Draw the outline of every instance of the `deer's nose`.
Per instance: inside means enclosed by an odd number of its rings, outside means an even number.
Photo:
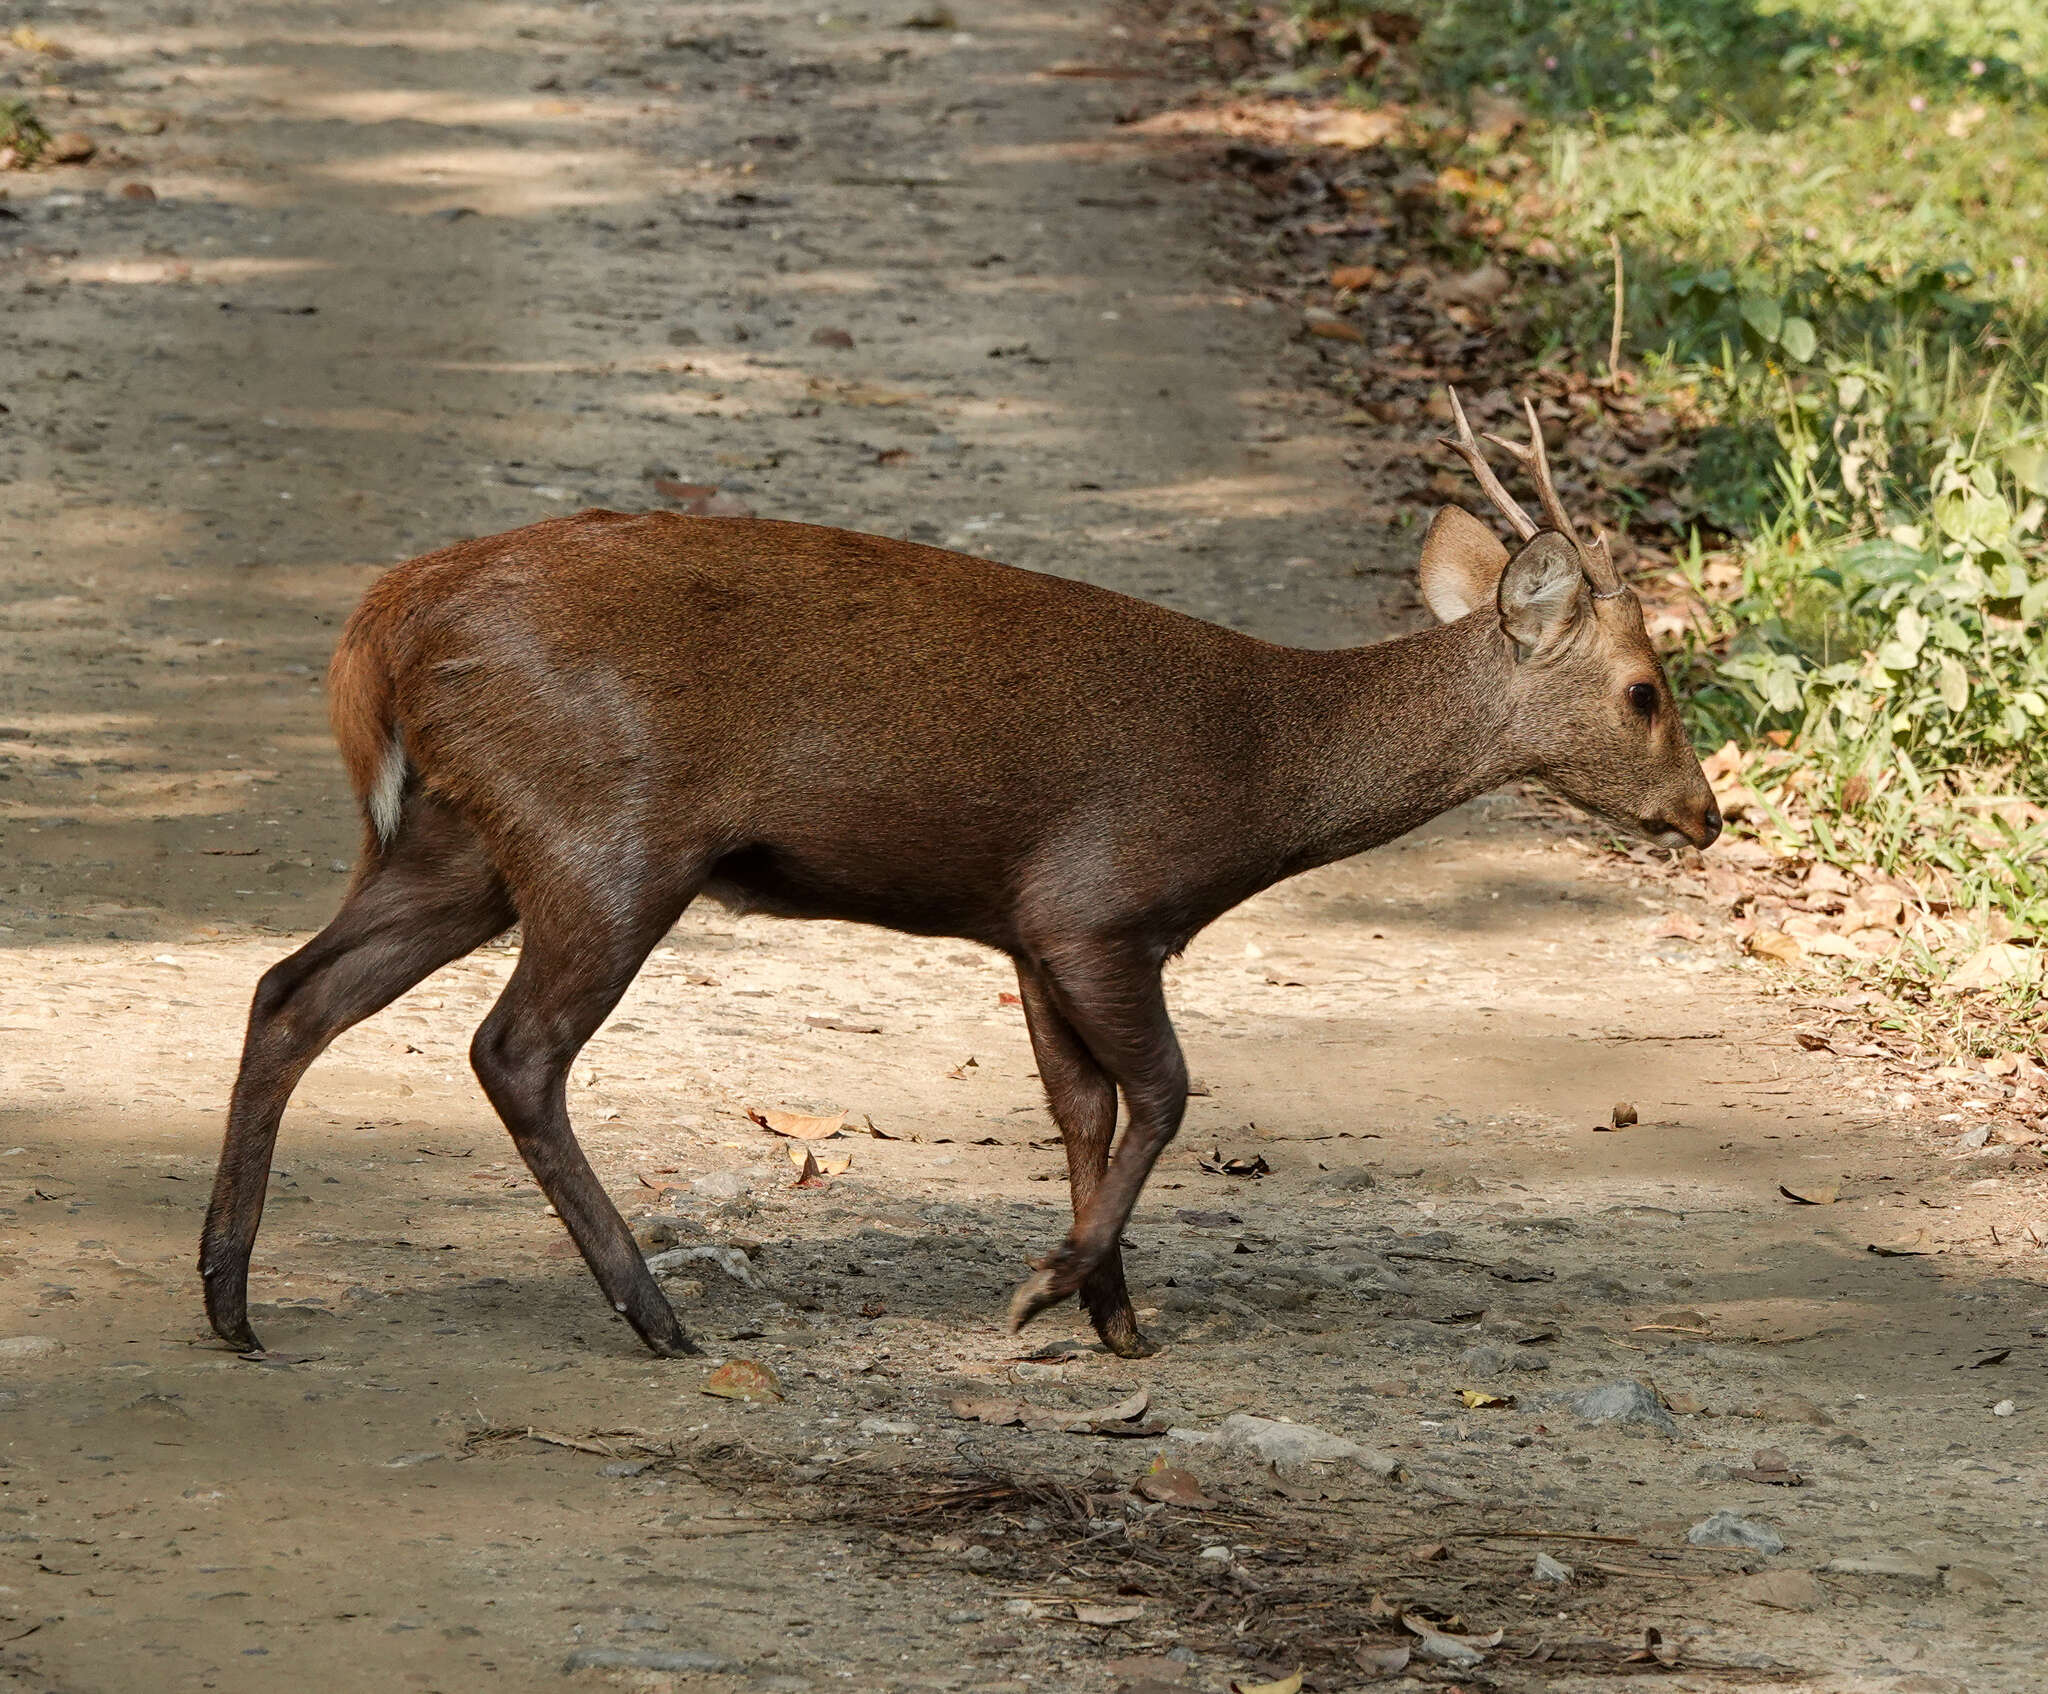
[[[1723,819],[1718,804],[1710,801],[1700,819],[1700,835],[1695,844],[1702,850],[1711,846],[1722,831]]]

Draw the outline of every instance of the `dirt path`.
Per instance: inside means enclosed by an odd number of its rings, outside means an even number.
[[[329,913],[355,831],[323,725],[318,680],[339,617],[390,559],[576,506],[657,501],[649,473],[720,488],[761,512],[924,538],[1091,578],[1288,641],[1346,644],[1410,618],[1409,538],[1377,531],[1284,325],[1213,277],[1200,162],[1126,140],[1112,121],[1128,83],[1045,71],[1105,61],[1099,12],[959,4],[959,31],[789,5],[293,8],[234,3],[43,16],[74,57],[50,64],[107,150],[91,169],[12,178],[0,231],[0,631],[0,1686],[62,1691],[556,1687],[569,1678],[649,1689],[1204,1689],[1306,1663],[1312,1690],[1369,1681],[1354,1649],[1410,1641],[1399,1612],[1498,1643],[1414,1658],[1420,1683],[1568,1689],[1604,1680],[1657,1629],[1678,1688],[2036,1689],[2048,1208],[2039,1180],[1944,1156],[1856,1060],[1802,1049],[1786,1017],[1721,945],[1660,937],[1668,909],[1512,798],[1481,803],[1389,852],[1300,879],[1217,925],[1172,984],[1201,1095],[1133,1228],[1132,1272],[1166,1351],[1135,1365],[1096,1352],[1071,1312],[1042,1322],[1024,1362],[997,1322],[1022,1261],[1061,1231],[1065,1188],[1005,970],[969,947],[692,912],[579,1066],[576,1107],[594,1162],[655,1246],[708,1247],[668,1283],[712,1355],[770,1364],[788,1397],[759,1407],[704,1396],[705,1364],[652,1362],[606,1312],[473,1087],[463,1054],[511,951],[479,953],[336,1044],[289,1115],[255,1282],[266,1358],[241,1361],[202,1338],[191,1258],[247,992],[263,966]],[[1167,1436],[1123,1440],[960,1422],[958,1395],[1096,1408],[1142,1388]],[[759,1105],[851,1111],[850,1171],[809,1191],[744,1111]],[[1389,1458],[1272,1468],[1212,1438],[1232,1412],[1320,1425]],[[1214,1509],[1145,1503],[1126,1489],[1159,1454],[1197,1476]],[[1686,1531],[1721,1510],[1777,1530],[1779,1554],[1692,1545]],[[1586,1423],[1568,1397],[1641,1380],[1636,1423]],[[1269,1165],[1261,1179],[1204,1170],[1211,1150]],[[946,1499],[947,1476],[1037,1479]],[[1574,1568],[1566,1584],[1534,1580],[1538,1549]],[[1642,1124],[1595,1134],[1618,1098]]]

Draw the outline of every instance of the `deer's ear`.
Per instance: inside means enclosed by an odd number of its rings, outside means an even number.
[[[1461,507],[1446,505],[1437,511],[1424,540],[1419,568],[1419,586],[1425,605],[1442,622],[1453,622],[1494,599],[1510,554],[1487,525]]]
[[[1499,579],[1498,604],[1502,625],[1525,657],[1556,643],[1589,608],[1585,576],[1572,542],[1553,532],[1543,532],[1514,555]]]

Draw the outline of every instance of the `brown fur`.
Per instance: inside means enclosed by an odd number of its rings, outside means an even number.
[[[1443,626],[1350,652],[1294,651],[1094,587],[914,545],[799,524],[592,512],[445,549],[396,568],[374,586],[343,633],[331,674],[334,728],[356,793],[367,797],[397,737],[407,770],[389,839],[369,827],[359,871],[334,923],[259,985],[202,1252],[209,1313],[222,1336],[251,1347],[245,1285],[278,1118],[299,1075],[334,1035],[516,920],[523,926],[521,963],[472,1045],[478,1076],[611,1301],[656,1352],[690,1348],[624,1225],[583,1158],[567,1119],[563,1076],[656,943],[700,891],[787,916],[842,918],[981,942],[1014,959],[1041,1074],[1068,1147],[1074,1231],[1018,1292],[1013,1321],[1077,1292],[1109,1346],[1142,1351],[1117,1250],[1118,1234],[1183,1111],[1187,1078],[1159,985],[1161,965],[1218,915],[1282,877],[1376,845],[1493,786],[1534,775],[1627,826],[1707,844],[1719,822],[1631,596],[1593,601],[1559,537],[1544,534],[1512,559],[1476,520],[1439,520],[1425,549],[1424,579],[1467,610]],[[1628,705],[1630,682],[1656,689],[1652,716]],[[1128,1121],[1112,1151],[1120,1092]]]

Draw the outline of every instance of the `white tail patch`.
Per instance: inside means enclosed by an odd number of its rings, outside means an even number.
[[[395,733],[387,748],[365,801],[373,827],[380,843],[388,845],[396,835],[400,819],[402,793],[407,766],[406,756],[400,739]]]

